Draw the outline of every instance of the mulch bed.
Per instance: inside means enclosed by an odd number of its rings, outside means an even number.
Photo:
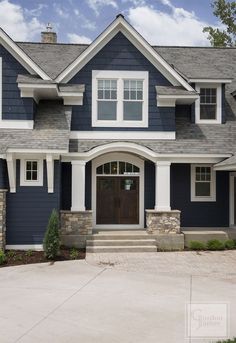
[[[60,255],[54,260],[49,260],[44,256],[44,252],[42,251],[35,251],[7,250],[5,251],[6,257],[6,261],[4,264],[0,265],[0,268],[3,267],[22,265],[39,263],[48,262],[52,263],[56,261],[78,260],[85,259],[85,255],[86,255],[85,249],[79,249],[77,250],[78,254],[78,258],[71,258],[70,254],[71,250],[65,249],[61,249],[60,251]]]

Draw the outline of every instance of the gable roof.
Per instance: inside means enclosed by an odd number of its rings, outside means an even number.
[[[29,57],[25,51],[21,49],[21,47],[16,44],[7,34],[0,26],[0,44],[12,54],[26,69],[27,70],[32,74],[36,74],[40,76],[41,78],[45,80],[49,80],[50,78],[31,57]]]
[[[191,86],[168,64],[136,30],[126,21],[122,15],[118,15],[116,18],[83,52],[70,64],[56,77],[56,82],[61,82],[66,83],[85,65],[120,31],[149,61],[175,86],[182,86],[189,91],[193,90]]]

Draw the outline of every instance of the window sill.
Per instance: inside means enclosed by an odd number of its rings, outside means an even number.
[[[216,197],[212,197],[214,196],[210,197],[193,197],[191,198],[191,202],[216,202]]]
[[[92,123],[92,127],[114,127],[118,128],[127,127],[142,127],[147,128],[149,124],[143,121],[121,121],[123,122],[115,121],[106,121],[98,120],[100,121],[95,121]]]

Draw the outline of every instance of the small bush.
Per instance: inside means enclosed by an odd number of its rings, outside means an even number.
[[[59,252],[60,243],[59,232],[59,219],[58,212],[54,209],[51,214],[48,224],[46,232],[44,238],[43,245],[44,251],[46,258],[51,259],[55,259],[57,256]]]
[[[5,253],[1,250],[0,251],[0,265],[4,264],[6,261],[6,257]]]
[[[78,258],[79,254],[78,250],[74,248],[73,247],[70,251],[70,259],[74,260]]]
[[[224,250],[225,248],[225,247],[224,243],[216,239],[212,239],[214,240],[209,240],[207,243],[207,249],[210,250]]]
[[[234,339],[229,339],[221,341],[217,341],[216,343],[236,343],[236,338],[232,338]]]
[[[234,240],[230,239],[224,242],[225,248],[231,250],[236,248]]]
[[[191,241],[190,244],[190,249],[193,250],[205,250],[206,248],[205,244],[199,241]]]
[[[7,257],[10,258],[14,258],[16,256],[16,252],[13,250],[9,250],[7,253]]]
[[[30,249],[26,251],[25,254],[27,257],[31,257],[33,254],[33,250]]]

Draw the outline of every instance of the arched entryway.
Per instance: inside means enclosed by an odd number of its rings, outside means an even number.
[[[138,157],[128,153],[117,153],[109,153],[95,158],[92,162],[92,199],[93,221],[93,228],[99,228],[110,229],[114,228],[118,229],[127,228],[144,228],[144,160]]]

